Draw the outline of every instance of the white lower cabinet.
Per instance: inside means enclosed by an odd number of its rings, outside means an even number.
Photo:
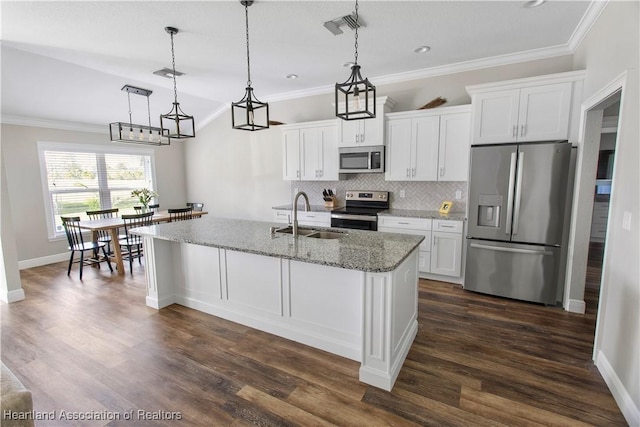
[[[410,234],[425,235],[425,240],[420,244],[419,261],[419,272],[428,273],[446,276],[461,277],[463,221],[417,218],[413,218],[386,216],[380,216],[378,224],[378,231]]]
[[[378,231],[383,232],[389,232],[405,234],[421,235],[425,237],[419,248],[419,273],[430,273],[431,255],[431,238],[432,220],[423,218],[413,218],[386,216],[380,216],[378,220]]]
[[[274,209],[274,214],[273,221],[279,223],[287,224],[291,223],[291,210],[287,209]]]
[[[328,212],[299,211],[298,211],[297,214],[298,224],[301,225],[308,226],[331,227],[331,214]],[[293,214],[290,219],[293,221]]]

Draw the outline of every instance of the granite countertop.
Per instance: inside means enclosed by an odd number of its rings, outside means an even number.
[[[306,262],[368,272],[387,272],[396,269],[405,258],[424,240],[423,236],[360,230],[334,229],[347,233],[344,237],[337,239],[318,239],[301,236],[295,239],[292,235],[280,233],[270,234],[270,227],[283,225],[266,222],[219,218],[206,216],[198,219],[160,224],[133,229],[134,234],[172,241],[189,243]]]
[[[389,209],[378,213],[379,216],[391,216],[406,217],[421,218],[436,219],[451,220],[464,221],[467,215],[463,212],[451,212],[448,214],[441,214],[437,211],[419,210],[395,209]]]
[[[323,205],[318,205],[310,204],[310,212],[330,212],[337,209],[342,208],[342,206],[336,206],[332,208],[328,208]],[[289,204],[285,205],[275,206],[271,209],[278,210],[293,210],[293,204]],[[302,205],[298,205],[298,211],[300,212],[304,211],[304,207]]]

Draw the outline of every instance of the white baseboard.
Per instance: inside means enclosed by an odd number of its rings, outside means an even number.
[[[574,313],[583,314],[585,313],[586,309],[586,305],[585,301],[569,299],[568,303],[565,309],[566,311]]]
[[[597,356],[596,365],[610,390],[623,415],[630,426],[640,426],[640,410],[629,394],[608,360],[602,351],[598,351]]]
[[[70,252],[65,252],[67,253],[62,253],[43,257],[35,258],[24,260],[18,262],[18,266],[20,270],[26,269],[59,262],[64,261],[68,261],[70,256]]]
[[[26,299],[25,298],[24,290],[21,288],[16,290],[5,292],[4,294],[4,292],[0,294],[0,300],[7,303],[11,303],[19,301]]]

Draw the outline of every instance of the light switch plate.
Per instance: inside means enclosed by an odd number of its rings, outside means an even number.
[[[630,231],[631,229],[631,225],[632,213],[627,211],[624,211],[622,225],[623,229]]]

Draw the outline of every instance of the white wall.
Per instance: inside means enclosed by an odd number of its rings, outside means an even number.
[[[24,299],[24,292],[21,285],[21,280],[18,269],[18,263],[15,236],[13,230],[13,224],[6,177],[6,171],[2,159],[0,159],[0,182],[1,186],[0,193],[1,194],[0,203],[0,300],[8,303],[18,301]]]
[[[614,170],[614,186],[611,198],[610,216],[603,269],[602,288],[596,340],[596,361],[631,426],[640,424],[639,404],[640,400],[640,236],[640,193],[639,189],[640,179],[638,164],[640,159],[638,119],[640,115],[639,100],[640,89],[639,80],[639,42],[640,2],[614,2],[609,3],[574,55],[574,69],[588,69],[584,86],[585,100],[598,92],[626,71],[627,78],[622,101]],[[631,232],[622,228],[624,213],[631,213]]]
[[[82,143],[87,144],[116,144],[109,141],[109,136],[105,134],[3,124],[1,128],[1,153],[4,166],[13,223],[18,261],[25,262],[68,252],[66,239],[48,240],[43,193],[37,147],[37,141]],[[155,147],[155,157],[157,188],[161,208],[184,206],[186,201],[186,189],[183,152],[183,142],[173,142],[169,147]]]

